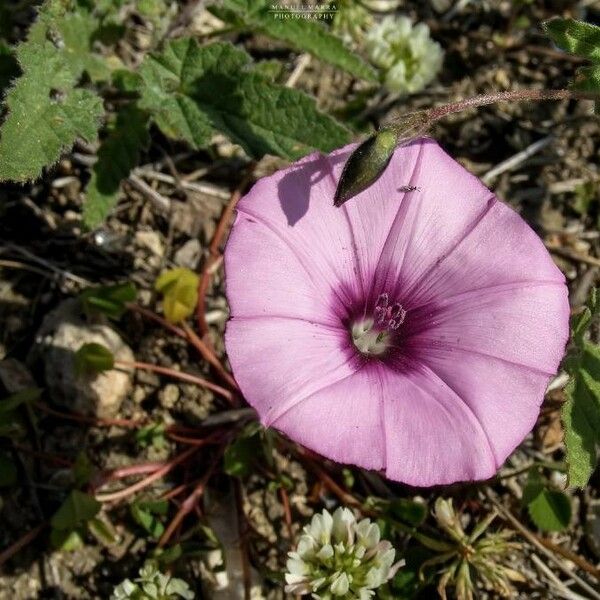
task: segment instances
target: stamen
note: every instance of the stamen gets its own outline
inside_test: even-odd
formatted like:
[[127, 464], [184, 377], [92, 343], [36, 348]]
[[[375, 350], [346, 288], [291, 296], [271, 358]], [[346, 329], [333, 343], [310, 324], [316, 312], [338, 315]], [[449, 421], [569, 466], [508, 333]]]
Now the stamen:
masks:
[[406, 311], [401, 304], [397, 302], [390, 306], [389, 301], [389, 294], [386, 292], [379, 294], [374, 310], [375, 323], [389, 330], [397, 330], [402, 324], [406, 317]]
[[354, 323], [351, 330], [354, 346], [364, 355], [383, 355], [393, 342], [392, 334], [399, 329], [405, 320], [407, 312], [399, 302], [390, 303], [390, 296], [387, 292], [383, 292], [378, 297], [371, 317]]

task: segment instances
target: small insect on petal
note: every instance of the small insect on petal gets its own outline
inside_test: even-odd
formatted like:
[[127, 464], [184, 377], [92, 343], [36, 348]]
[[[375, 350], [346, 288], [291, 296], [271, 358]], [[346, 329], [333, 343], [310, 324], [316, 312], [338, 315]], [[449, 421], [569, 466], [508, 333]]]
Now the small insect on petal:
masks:
[[392, 156], [396, 145], [397, 137], [394, 132], [385, 129], [370, 137], [358, 146], [348, 159], [343, 169], [334, 197], [334, 205], [338, 207], [373, 184], [385, 170]]

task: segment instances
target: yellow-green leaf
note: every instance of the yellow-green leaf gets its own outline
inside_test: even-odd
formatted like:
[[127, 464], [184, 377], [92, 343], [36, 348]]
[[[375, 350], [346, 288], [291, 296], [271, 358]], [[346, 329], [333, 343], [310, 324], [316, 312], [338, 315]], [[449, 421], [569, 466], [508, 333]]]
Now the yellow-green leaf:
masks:
[[172, 323], [177, 323], [182, 321], [189, 317], [195, 310], [198, 300], [198, 294], [199, 276], [191, 270], [184, 268], [176, 268], [162, 273], [155, 282], [155, 289], [163, 295], [163, 312], [167, 320]]

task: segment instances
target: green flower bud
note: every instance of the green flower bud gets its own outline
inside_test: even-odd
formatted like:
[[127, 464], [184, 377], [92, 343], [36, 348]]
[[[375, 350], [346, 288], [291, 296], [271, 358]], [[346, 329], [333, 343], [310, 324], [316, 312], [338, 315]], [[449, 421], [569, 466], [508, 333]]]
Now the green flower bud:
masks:
[[371, 186], [380, 176], [388, 165], [396, 146], [396, 134], [388, 129], [384, 129], [368, 138], [358, 146], [348, 159], [344, 167], [334, 198], [334, 205], [339, 207], [348, 200]]
[[397, 121], [368, 138], [358, 146], [350, 156], [344, 166], [334, 197], [334, 205], [338, 207], [368, 188], [382, 175], [389, 163], [396, 147], [407, 143], [425, 133], [430, 124], [431, 120], [429, 111], [419, 111], [404, 115]]

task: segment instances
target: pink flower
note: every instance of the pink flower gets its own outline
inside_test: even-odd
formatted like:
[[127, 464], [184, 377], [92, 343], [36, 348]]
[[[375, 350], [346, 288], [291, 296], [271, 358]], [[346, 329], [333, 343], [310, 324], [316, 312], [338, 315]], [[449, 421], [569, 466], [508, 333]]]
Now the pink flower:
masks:
[[277, 428], [294, 440], [335, 461], [383, 471], [388, 478], [419, 486], [489, 478], [533, 427], [550, 377], [556, 372], [567, 342], [569, 306], [564, 278], [533, 231], [512, 209], [497, 200], [493, 194], [428, 138], [397, 150], [383, 176], [371, 187], [336, 209], [332, 199], [342, 168], [354, 145], [325, 156], [311, 155], [287, 169], [260, 180], [238, 204], [238, 214], [225, 254], [227, 292], [232, 314], [226, 330], [226, 346], [234, 374], [248, 402], [257, 410], [264, 425]]

